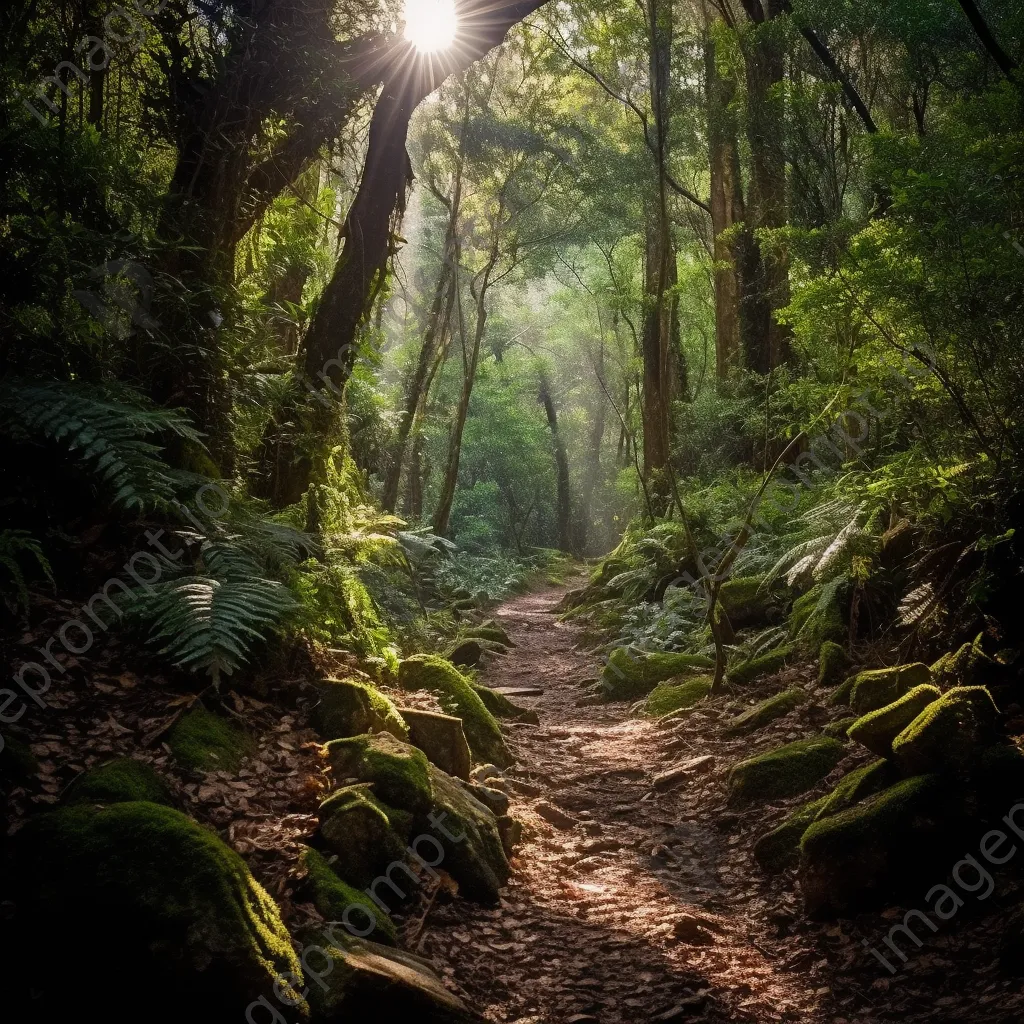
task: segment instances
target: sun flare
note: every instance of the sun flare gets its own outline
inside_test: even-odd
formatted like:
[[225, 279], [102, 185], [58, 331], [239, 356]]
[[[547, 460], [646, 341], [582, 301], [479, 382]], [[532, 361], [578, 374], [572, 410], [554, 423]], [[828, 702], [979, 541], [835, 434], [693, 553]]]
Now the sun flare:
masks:
[[404, 33], [406, 39], [422, 52], [434, 52], [445, 49], [453, 43], [457, 27], [457, 20], [454, 0], [405, 0], [404, 13], [405, 28]]

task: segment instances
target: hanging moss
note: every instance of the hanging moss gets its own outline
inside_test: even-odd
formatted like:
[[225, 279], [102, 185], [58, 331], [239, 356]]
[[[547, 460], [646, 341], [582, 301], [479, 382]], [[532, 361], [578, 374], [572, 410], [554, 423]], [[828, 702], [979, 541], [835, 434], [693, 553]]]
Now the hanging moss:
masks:
[[448, 714], [462, 719], [467, 740], [473, 753], [479, 760], [492, 763], [500, 767], [508, 767], [513, 761], [497, 722], [470, 681], [449, 662], [436, 656], [418, 655], [402, 661], [399, 672], [399, 685], [406, 690], [428, 689], [437, 692], [443, 710]]
[[369, 919], [374, 921], [374, 929], [367, 937], [374, 941], [392, 946], [397, 944], [397, 932], [389, 916], [382, 912], [366, 893], [349, 885], [338, 876], [324, 857], [316, 850], [306, 848], [300, 856], [299, 865], [306, 870], [306, 882], [311, 900], [318, 911], [327, 921], [344, 921], [349, 910], [348, 918], [359, 931], [363, 931]]
[[731, 667], [727, 670], [727, 680], [730, 684], [743, 685], [750, 682], [759, 677], [773, 673], [784, 666], [789, 659], [797, 653], [796, 645], [786, 644]]
[[659, 683], [688, 672], [714, 668], [714, 660], [703, 656], [668, 652], [645, 652], [633, 651], [627, 648], [618, 648], [612, 651], [601, 674], [601, 692], [607, 700], [636, 700], [648, 694]]
[[168, 735], [168, 743], [176, 760], [183, 768], [206, 772], [218, 770], [237, 772], [243, 760], [255, 750], [255, 744], [250, 736], [239, 726], [208, 711], [202, 707], [197, 707], [181, 718]]
[[896, 701], [858, 719], [850, 728], [847, 735], [881, 757], [891, 757], [893, 740], [928, 706], [942, 695], [937, 687], [924, 683], [909, 691]]
[[753, 732], [786, 715], [806, 701], [806, 695], [801, 689], [789, 689], [771, 697], [744, 712], [730, 722], [725, 731], [725, 735], [741, 735]]
[[797, 741], [737, 763], [730, 771], [728, 783], [730, 804], [737, 806], [795, 796], [805, 792], [831, 772], [846, 753], [842, 743], [826, 736], [812, 739]]
[[658, 685], [649, 695], [644, 708], [645, 714], [658, 717], [695, 706], [710, 693], [713, 682], [710, 676], [697, 676], [680, 683], [666, 682]]
[[145, 801], [172, 806], [174, 802], [169, 787], [157, 772], [149, 765], [133, 758], [124, 757], [113, 760], [82, 773], [70, 785], [64, 796], [64, 802], [68, 804], [103, 803], [120, 803], [136, 801]]
[[[19, 982], [40, 992], [33, 1019], [67, 1019], [80, 1013], [83, 992], [95, 991], [96, 979], [108, 979], [116, 996], [116, 1019], [121, 1020], [144, 1005], [146, 1019], [162, 1022], [192, 1019], [200, 1006], [205, 1020], [227, 1020], [242, 1014], [248, 1004], [262, 996], [275, 1005], [274, 981], [281, 972], [293, 974], [301, 986], [302, 971], [274, 901], [252, 877], [244, 861], [213, 833], [174, 809], [148, 802], [129, 802], [100, 807], [77, 805], [32, 818], [18, 834], [14, 845], [18, 866], [18, 947], [25, 951], [18, 964], [8, 959], [7, 968], [18, 972]], [[55, 983], [53, 958], [39, 957], [38, 950], [52, 947], [54, 926], [72, 912], [86, 939], [74, 944], [74, 954], [61, 957], [59, 984]], [[306, 1007], [302, 1002], [289, 1009], [289, 1021], [305, 1019]]]

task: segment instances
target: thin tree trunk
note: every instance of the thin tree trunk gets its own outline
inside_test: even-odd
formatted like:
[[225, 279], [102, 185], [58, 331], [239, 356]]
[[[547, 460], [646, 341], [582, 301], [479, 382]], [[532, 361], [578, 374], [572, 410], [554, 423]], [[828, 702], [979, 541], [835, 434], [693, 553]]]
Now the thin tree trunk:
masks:
[[556, 509], [558, 548], [564, 552], [571, 552], [570, 524], [571, 502], [569, 465], [564, 439], [559, 430], [557, 412], [546, 375], [541, 371], [539, 385], [539, 397], [544, 408], [547, 421], [552, 437], [556, 474]]
[[957, 0], [972, 26], [979, 40], [1000, 69], [1007, 77], [1011, 76], [1017, 67], [1016, 62], [1005, 52], [988, 25], [983, 15], [974, 0]]

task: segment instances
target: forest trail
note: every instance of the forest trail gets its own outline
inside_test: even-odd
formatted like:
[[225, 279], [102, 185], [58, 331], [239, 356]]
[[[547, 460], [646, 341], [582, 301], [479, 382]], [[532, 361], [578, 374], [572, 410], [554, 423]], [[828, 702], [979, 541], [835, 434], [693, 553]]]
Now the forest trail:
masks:
[[[565, 588], [551, 588], [516, 598], [499, 609], [496, 617], [517, 645], [513, 652], [491, 664], [481, 680], [496, 688], [540, 686], [544, 695], [513, 699], [539, 712], [540, 726], [516, 724], [509, 729], [518, 764], [505, 773], [515, 813], [527, 826], [500, 909], [479, 908], [460, 902], [437, 909], [418, 949], [441, 969], [446, 980], [489, 1020], [522, 1024], [640, 1024], [647, 1021], [812, 1019], [817, 1016], [811, 974], [781, 972], [752, 940], [746, 923], [756, 894], [735, 839], [716, 831], [723, 790], [713, 779], [733, 761], [715, 757], [713, 736], [704, 749], [652, 721], [629, 716], [627, 704], [580, 706], [581, 682], [598, 674], [598, 658], [579, 649], [582, 628], [558, 621], [554, 610]], [[693, 763], [682, 784], [654, 786], [656, 775]]]

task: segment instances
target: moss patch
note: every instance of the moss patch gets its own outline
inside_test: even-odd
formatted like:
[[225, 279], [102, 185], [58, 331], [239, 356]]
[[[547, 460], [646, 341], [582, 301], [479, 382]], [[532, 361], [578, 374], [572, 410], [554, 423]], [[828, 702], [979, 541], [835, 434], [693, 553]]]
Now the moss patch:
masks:
[[168, 743], [176, 760], [183, 768], [205, 772], [220, 770], [236, 772], [244, 759], [255, 750], [255, 742], [241, 727], [214, 714], [201, 707], [197, 707], [181, 718], [168, 735]]
[[714, 668], [713, 660], [703, 656], [668, 652], [646, 652], [632, 651], [627, 648], [617, 648], [611, 652], [601, 674], [601, 691], [607, 700], [635, 700], [648, 694], [659, 683], [687, 672]]
[[402, 662], [399, 671], [399, 685], [406, 690], [430, 689], [437, 692], [442, 709], [448, 714], [460, 718], [471, 750], [477, 759], [507, 768], [513, 759], [506, 745], [498, 723], [468, 679], [449, 662], [436, 656], [417, 655]]
[[740, 762], [731, 769], [728, 782], [730, 804], [738, 806], [795, 796], [805, 792], [830, 773], [845, 754], [844, 744], [832, 738], [820, 737], [791, 743]]
[[535, 712], [518, 706], [503, 694], [475, 681], [471, 683], [474, 690], [480, 697], [488, 711], [497, 717], [530, 722], [537, 724], [540, 720]]
[[856, 676], [850, 676], [843, 683], [832, 692], [827, 699], [826, 703], [831, 706], [848, 706], [850, 702], [850, 697]]
[[742, 662], [728, 669], [727, 678], [730, 684], [742, 685], [762, 676], [772, 673], [783, 667], [786, 663], [797, 651], [796, 645], [786, 644], [758, 656]]
[[808, 650], [817, 651], [826, 640], [837, 642], [842, 640], [847, 631], [843, 619], [840, 596], [834, 593], [831, 600], [820, 606], [824, 588], [820, 583], [794, 601], [790, 616], [790, 636]]
[[982, 682], [986, 669], [996, 664], [982, 649], [982, 633], [971, 643], [966, 643], [956, 650], [940, 657], [931, 667], [933, 678], [942, 685], [951, 686], [958, 685], [963, 686], [976, 685]]
[[921, 662], [861, 672], [853, 677], [849, 693], [850, 706], [860, 715], [882, 708], [893, 703], [913, 688], [931, 681], [930, 669]]
[[68, 804], [101, 803], [122, 803], [136, 801], [145, 801], [172, 806], [174, 801], [167, 785], [161, 777], [150, 765], [132, 758], [122, 757], [102, 764], [81, 774], [70, 784], [63, 801]]
[[310, 898], [319, 913], [329, 922], [349, 920], [358, 931], [364, 931], [370, 919], [374, 922], [374, 930], [367, 935], [371, 940], [389, 945], [397, 945], [397, 932], [391, 919], [378, 908], [366, 893], [349, 885], [337, 876], [327, 860], [317, 851], [307, 847], [300, 856], [300, 866], [306, 870], [306, 882]]
[[[244, 861], [213, 833], [174, 809], [147, 802], [129, 802], [100, 807], [74, 806], [36, 817], [19, 832], [14, 846], [23, 890], [18, 899], [19, 935], [27, 954], [18, 979], [39, 988], [44, 1005], [36, 1008], [39, 1019], [63, 1019], [55, 1014], [80, 1006], [81, 993], [116, 969], [116, 994], [123, 1007], [151, 1006], [145, 1015], [158, 1022], [191, 1019], [199, 1006], [205, 1019], [230, 1019], [261, 995], [275, 1006], [274, 981], [279, 972], [290, 972], [301, 980], [301, 969], [274, 901], [252, 877]], [[60, 984], [54, 984], [52, 961], [37, 956], [41, 943], [52, 945], [54, 924], [71, 911], [86, 929], [86, 937], [61, 964]], [[289, 1009], [289, 1019], [306, 1017], [305, 1003]]]
[[833, 686], [840, 682], [849, 664], [849, 660], [843, 647], [839, 644], [831, 640], [825, 640], [819, 650], [819, 666], [818, 681], [820, 686]]
[[322, 803], [319, 810], [320, 834], [323, 844], [336, 855], [335, 872], [347, 882], [358, 887], [369, 885], [378, 873], [385, 870], [391, 862], [404, 860], [405, 845], [393, 829], [389, 816], [382, 806], [367, 797], [366, 787], [352, 786], [338, 791]]
[[738, 629], [750, 625], [766, 623], [776, 602], [764, 575], [731, 578], [723, 583], [719, 592], [719, 600], [732, 626]]
[[1000, 737], [1000, 716], [988, 690], [983, 687], [958, 687], [950, 690], [925, 708], [894, 740], [892, 746], [893, 754], [906, 771], [916, 773], [939, 771], [959, 772], [969, 767], [984, 747], [993, 745]]
[[342, 738], [370, 732], [386, 731], [400, 739], [408, 739], [408, 730], [398, 710], [388, 698], [373, 687], [361, 681], [350, 679], [324, 679], [316, 684], [318, 702], [312, 712], [313, 722], [322, 738], [329, 739]]
[[476, 626], [468, 627], [462, 635], [470, 638], [489, 641], [510, 648], [515, 646], [504, 629], [491, 622]]
[[829, 795], [825, 797], [816, 819], [827, 817], [841, 812], [895, 783], [899, 780], [899, 771], [891, 761], [881, 759], [851, 772], [844, 776]]
[[725, 735], [741, 735], [753, 732], [788, 714], [806, 700], [806, 696], [801, 689], [789, 689], [773, 696], [742, 713], [729, 724], [725, 730]]
[[644, 707], [645, 714], [658, 717], [695, 706], [710, 693], [713, 681], [709, 676], [698, 676], [681, 683], [672, 684], [668, 682], [660, 684], [650, 693]]
[[941, 696], [940, 689], [929, 684], [923, 684], [913, 688], [893, 703], [859, 718], [850, 728], [847, 735], [881, 757], [892, 757], [892, 744], [896, 737], [917, 718], [922, 711]]
[[373, 795], [385, 803], [417, 814], [429, 811], [433, 796], [428, 760], [423, 752], [386, 733], [378, 733], [331, 741], [324, 749], [336, 781], [340, 782], [347, 778], [355, 778], [360, 782], [373, 783]]

